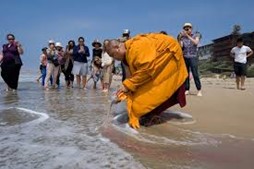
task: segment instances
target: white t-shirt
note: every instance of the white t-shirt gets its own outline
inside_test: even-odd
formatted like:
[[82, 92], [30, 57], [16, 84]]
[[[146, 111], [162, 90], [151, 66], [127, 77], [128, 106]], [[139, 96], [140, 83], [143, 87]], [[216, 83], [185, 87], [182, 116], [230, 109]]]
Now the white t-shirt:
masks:
[[243, 64], [247, 63], [247, 53], [252, 51], [250, 47], [243, 45], [240, 49], [238, 46], [234, 47], [231, 51], [232, 54], [234, 54], [234, 61], [240, 63], [245, 63]]
[[109, 56], [107, 52], [103, 52], [102, 55], [102, 67], [111, 65], [113, 61], [113, 58]]

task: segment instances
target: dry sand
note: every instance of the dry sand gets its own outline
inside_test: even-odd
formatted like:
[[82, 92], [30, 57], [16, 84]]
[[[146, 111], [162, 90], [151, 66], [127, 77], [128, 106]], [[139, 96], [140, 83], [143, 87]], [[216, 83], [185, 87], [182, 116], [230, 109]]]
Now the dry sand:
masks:
[[202, 79], [203, 93], [203, 97], [198, 97], [194, 94], [197, 94], [194, 83], [191, 84], [191, 91], [192, 95], [187, 96], [187, 106], [181, 109], [176, 106], [171, 109], [175, 109], [190, 113], [196, 121], [194, 124], [183, 126], [186, 128], [190, 128], [199, 131], [218, 134], [231, 134], [239, 137], [243, 137], [254, 138], [254, 127], [253, 123], [254, 119], [254, 79], [250, 78], [246, 79], [246, 90], [236, 90], [235, 79], [225, 79], [207, 78]]

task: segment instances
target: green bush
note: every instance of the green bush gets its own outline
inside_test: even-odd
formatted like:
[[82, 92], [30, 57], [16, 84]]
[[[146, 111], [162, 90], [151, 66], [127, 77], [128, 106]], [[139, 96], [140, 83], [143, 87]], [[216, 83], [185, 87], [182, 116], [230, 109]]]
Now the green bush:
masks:
[[249, 66], [247, 69], [247, 77], [254, 77], [254, 64], [253, 66]]

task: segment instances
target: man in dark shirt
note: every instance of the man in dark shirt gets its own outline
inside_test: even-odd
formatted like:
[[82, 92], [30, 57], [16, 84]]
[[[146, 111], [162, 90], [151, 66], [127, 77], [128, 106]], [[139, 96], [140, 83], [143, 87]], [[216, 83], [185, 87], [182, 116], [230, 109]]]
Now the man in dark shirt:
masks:
[[75, 76], [76, 74], [77, 84], [78, 88], [81, 88], [81, 79], [82, 81], [82, 88], [85, 89], [86, 83], [86, 79], [88, 72], [88, 68], [87, 57], [89, 57], [90, 56], [89, 49], [86, 45], [85, 47], [85, 41], [83, 37], [79, 37], [78, 40], [78, 45], [74, 47], [73, 52], [73, 56], [74, 64], [72, 72]]

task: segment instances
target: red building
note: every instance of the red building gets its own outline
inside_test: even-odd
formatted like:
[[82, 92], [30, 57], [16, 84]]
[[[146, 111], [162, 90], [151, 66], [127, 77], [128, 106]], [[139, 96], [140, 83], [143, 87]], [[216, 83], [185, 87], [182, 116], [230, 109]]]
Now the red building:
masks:
[[232, 48], [236, 45], [236, 39], [240, 36], [238, 35], [231, 35], [233, 34], [222, 37], [213, 40], [213, 52], [212, 57], [213, 61], [231, 60], [233, 59], [230, 56], [230, 52]]

